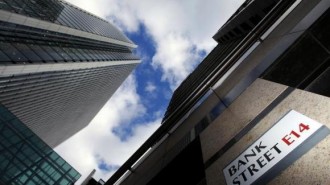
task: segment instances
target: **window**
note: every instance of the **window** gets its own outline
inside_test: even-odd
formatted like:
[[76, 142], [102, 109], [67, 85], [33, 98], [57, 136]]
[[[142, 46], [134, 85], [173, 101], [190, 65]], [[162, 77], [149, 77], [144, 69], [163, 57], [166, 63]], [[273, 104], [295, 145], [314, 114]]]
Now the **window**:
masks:
[[322, 95], [330, 97], [330, 34], [329, 36], [330, 28], [330, 10], [328, 9], [314, 24], [284, 53], [261, 75], [262, 78], [282, 84], [316, 93]]
[[328, 56], [327, 52], [316, 42], [311, 35], [308, 34], [303, 36], [283, 55], [265, 72], [264, 78], [268, 80], [287, 85], [293, 87], [300, 87], [303, 82], [321, 65], [325, 62]]
[[27, 62], [27, 58], [20, 52], [14, 47], [9, 43], [3, 42], [1, 40], [0, 45], [0, 50], [6, 54], [11, 60], [11, 61], [16, 62]]
[[[325, 71], [310, 84], [306, 89], [308, 91], [313, 92], [315, 93], [324, 95], [330, 97], [330, 67], [328, 67], [326, 71]], [[330, 63], [329, 59], [327, 62], [328, 63]]]

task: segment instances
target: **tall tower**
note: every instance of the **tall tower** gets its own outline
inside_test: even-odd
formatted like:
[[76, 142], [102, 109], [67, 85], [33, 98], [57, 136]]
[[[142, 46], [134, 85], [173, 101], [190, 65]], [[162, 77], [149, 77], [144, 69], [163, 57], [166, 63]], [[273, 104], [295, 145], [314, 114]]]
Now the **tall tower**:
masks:
[[[330, 178], [328, 174], [330, 157], [329, 153], [330, 137], [330, 7], [330, 0], [246, 0], [213, 37], [219, 43], [175, 91], [163, 119], [162, 124], [126, 162], [119, 168], [105, 184], [136, 185], [183, 184], [195, 185], [254, 184], [329, 184]], [[307, 122], [309, 132], [302, 131]], [[287, 144], [286, 136], [295, 141]], [[300, 133], [295, 137], [289, 133]], [[281, 150], [271, 152], [274, 147]], [[307, 140], [300, 140], [302, 135]]]
[[136, 47], [128, 38], [115, 27], [106, 21], [74, 6], [64, 1], [58, 0], [0, 0], [0, 103], [6, 107], [48, 144], [53, 148], [86, 126], [140, 61], [137, 57], [132, 54], [132, 49]]

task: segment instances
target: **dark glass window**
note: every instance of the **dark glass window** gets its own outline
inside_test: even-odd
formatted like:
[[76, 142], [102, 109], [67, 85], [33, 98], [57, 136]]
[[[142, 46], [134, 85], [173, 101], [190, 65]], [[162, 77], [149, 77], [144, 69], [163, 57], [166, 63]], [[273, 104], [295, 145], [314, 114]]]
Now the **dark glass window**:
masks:
[[330, 16], [330, 12], [328, 9], [327, 11], [317, 23], [312, 27], [311, 31], [312, 33], [316, 38], [319, 41], [329, 50], [330, 50]]
[[256, 14], [257, 15], [252, 16], [249, 20], [255, 25], [257, 25], [262, 19], [262, 17]]
[[81, 62], [82, 61], [84, 60], [84, 56], [76, 49], [74, 48], [70, 48], [71, 52], [75, 54]]
[[26, 62], [28, 61], [26, 57], [14, 47], [9, 43], [1, 42], [0, 40], [0, 47], [1, 51], [5, 53], [11, 60], [11, 61], [16, 62]]
[[329, 34], [330, 30], [330, 10], [328, 9], [301, 37], [281, 56], [266, 70], [262, 76], [262, 78], [289, 86], [298, 88], [330, 97], [330, 79], [329, 75], [330, 61], [330, 38]]
[[17, 43], [12, 45], [15, 46], [28, 60], [32, 62], [32, 61], [35, 62], [40, 62], [42, 60], [31, 48], [24, 44]]
[[32, 50], [40, 56], [43, 61], [53, 61], [54, 59], [43, 49], [42, 49], [43, 47], [42, 46], [34, 45], [29, 45], [29, 46], [31, 49]]
[[[310, 84], [306, 89], [307, 90], [315, 93], [324, 95], [330, 97], [330, 67], [328, 67], [327, 70], [326, 70]], [[329, 59], [327, 62], [330, 63]]]
[[7, 57], [7, 55], [0, 50], [0, 62], [9, 62], [10, 60], [11, 59]]
[[249, 31], [253, 28], [248, 24], [246, 23], [242, 23], [240, 26], [244, 29], [242, 30]]
[[193, 141], [185, 148], [171, 161], [149, 182], [148, 181], [147, 185], [160, 185], [164, 184], [169, 185], [179, 184], [183, 182], [188, 185], [197, 185], [201, 183], [205, 177], [204, 166], [199, 138], [197, 138]]
[[7, 5], [7, 3], [1, 0], [0, 3], [0, 9], [9, 10], [11, 9], [10, 6]]
[[281, 57], [265, 72], [264, 78], [268, 80], [287, 85], [293, 87], [297, 87], [315, 70], [327, 59], [328, 55], [326, 51], [309, 35], [305, 35], [295, 44]]
[[46, 46], [42, 46], [42, 47], [47, 53], [49, 55], [53, 58], [54, 58], [54, 60], [58, 61], [62, 61], [64, 60], [62, 56], [52, 47]]
[[77, 49], [77, 51], [78, 51], [83, 55], [86, 60], [92, 60], [93, 59], [92, 55], [90, 55], [88, 50], [82, 49]]
[[80, 59], [72, 50], [72, 49], [64, 47], [61, 48], [66, 52], [69, 57], [68, 56], [69, 59], [67, 60], [79, 61]]

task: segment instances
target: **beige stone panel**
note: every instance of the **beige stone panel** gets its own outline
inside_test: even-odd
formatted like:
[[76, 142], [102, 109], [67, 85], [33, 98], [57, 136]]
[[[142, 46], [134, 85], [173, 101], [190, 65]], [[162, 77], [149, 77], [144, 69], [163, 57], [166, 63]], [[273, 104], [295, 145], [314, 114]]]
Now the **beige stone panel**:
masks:
[[[329, 129], [330, 125], [330, 98], [301, 90], [295, 90], [272, 111], [256, 126], [220, 158], [206, 170], [207, 185], [214, 185], [225, 184], [225, 180], [223, 174], [222, 169], [270, 128], [283, 116], [291, 109], [295, 110], [319, 122], [325, 124]], [[330, 184], [330, 178], [329, 174], [330, 170], [330, 136], [328, 136], [320, 142], [313, 148], [296, 161], [272, 180], [269, 184], [273, 185], [284, 184], [288, 185], [309, 184]]]
[[[281, 184], [290, 184], [294, 185], [301, 184], [323, 184], [330, 185], [330, 178], [329, 174], [330, 170], [330, 136], [328, 136], [286, 169], [282, 173], [268, 184], [274, 185]], [[330, 98], [300, 90], [295, 90], [292, 94], [275, 109], [272, 115], [280, 115], [286, 113], [288, 110], [293, 109], [325, 125], [330, 129]]]
[[200, 134], [204, 161], [206, 161], [220, 149], [241, 130], [253, 119], [266, 107], [275, 99], [288, 87], [275, 83], [261, 79], [257, 79], [254, 83], [249, 86], [223, 113]]

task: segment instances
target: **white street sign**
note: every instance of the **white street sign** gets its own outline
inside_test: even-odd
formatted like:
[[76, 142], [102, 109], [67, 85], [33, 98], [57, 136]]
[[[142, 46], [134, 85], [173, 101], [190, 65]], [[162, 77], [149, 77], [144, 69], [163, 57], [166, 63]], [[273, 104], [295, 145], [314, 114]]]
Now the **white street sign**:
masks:
[[323, 125], [293, 110], [291, 110], [270, 129], [262, 136], [242, 153], [234, 160], [223, 169], [223, 171], [227, 184], [240, 185], [251, 184], [268, 171], [300, 145], [321, 128]]

